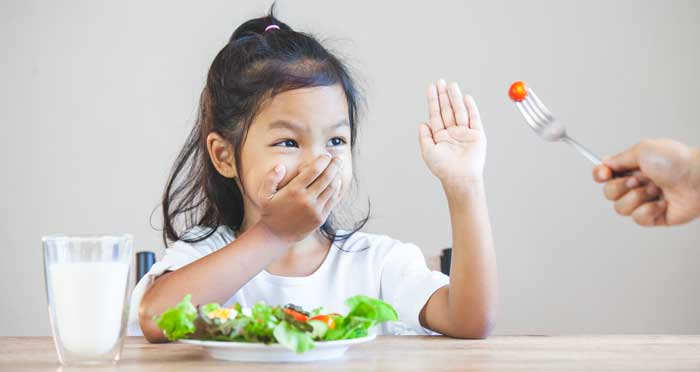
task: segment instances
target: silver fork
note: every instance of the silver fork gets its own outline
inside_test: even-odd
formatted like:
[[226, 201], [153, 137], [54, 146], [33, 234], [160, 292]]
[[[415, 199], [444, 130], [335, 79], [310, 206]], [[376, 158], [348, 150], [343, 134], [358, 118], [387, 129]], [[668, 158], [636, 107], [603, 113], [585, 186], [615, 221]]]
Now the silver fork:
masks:
[[601, 164], [601, 159], [589, 150], [569, 136], [568, 136], [564, 127], [560, 122], [556, 121], [551, 113], [536, 95], [532, 89], [527, 88], [527, 94], [524, 100], [514, 102], [529, 125], [539, 136], [548, 141], [562, 141], [569, 144], [575, 148], [578, 152], [595, 165]]

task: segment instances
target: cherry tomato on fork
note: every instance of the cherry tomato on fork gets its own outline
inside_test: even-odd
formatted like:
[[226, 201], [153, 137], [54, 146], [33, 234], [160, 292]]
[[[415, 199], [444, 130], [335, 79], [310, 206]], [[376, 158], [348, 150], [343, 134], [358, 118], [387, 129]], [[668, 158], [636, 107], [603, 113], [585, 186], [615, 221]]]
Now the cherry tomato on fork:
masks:
[[527, 94], [527, 88], [524, 82], [520, 81], [516, 81], [510, 86], [509, 93], [510, 98], [515, 101], [521, 101], [526, 98]]

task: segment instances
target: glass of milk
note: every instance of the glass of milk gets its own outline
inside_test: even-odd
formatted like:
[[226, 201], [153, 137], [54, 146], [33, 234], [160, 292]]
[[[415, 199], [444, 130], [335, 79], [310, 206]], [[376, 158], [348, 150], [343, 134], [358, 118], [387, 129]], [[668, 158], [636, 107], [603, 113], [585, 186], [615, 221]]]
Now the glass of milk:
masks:
[[133, 237], [127, 234], [116, 235], [74, 236], [56, 235], [43, 237], [44, 269], [49, 313], [55, 344], [60, 362], [65, 365], [115, 363], [119, 360], [126, 329], [131, 271], [133, 244]]

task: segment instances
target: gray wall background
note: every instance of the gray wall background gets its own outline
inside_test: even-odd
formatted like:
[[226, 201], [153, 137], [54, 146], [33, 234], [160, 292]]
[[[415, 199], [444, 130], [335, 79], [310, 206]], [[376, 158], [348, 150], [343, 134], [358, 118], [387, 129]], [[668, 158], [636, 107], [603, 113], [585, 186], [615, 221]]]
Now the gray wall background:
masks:
[[[590, 166], [568, 146], [541, 142], [525, 125], [506, 93], [511, 81], [522, 79], [530, 84], [575, 137], [601, 155], [614, 153], [646, 137], [667, 136], [700, 147], [700, 107], [697, 103], [700, 80], [700, 3], [692, 1], [489, 1], [373, 2], [280, 1], [277, 14], [295, 28], [319, 34], [353, 66], [367, 89], [368, 110], [362, 123], [358, 165], [362, 193], [371, 196], [374, 217], [367, 229], [419, 244], [430, 257], [451, 243], [448, 215], [443, 191], [420, 159], [416, 125], [426, 117], [424, 91], [428, 82], [442, 77], [457, 81], [478, 100], [489, 142], [486, 178], [501, 278], [501, 302], [496, 334], [627, 333], [700, 333], [700, 222], [681, 227], [645, 230], [617, 216], [590, 177]], [[268, 2], [0, 1], [0, 163], [1, 167], [0, 335], [50, 335], [43, 280], [40, 236], [51, 233], [133, 232], [137, 250], [162, 250], [159, 232], [150, 228], [149, 215], [158, 203], [170, 165], [195, 119], [197, 100], [213, 57], [240, 23], [265, 11]]]

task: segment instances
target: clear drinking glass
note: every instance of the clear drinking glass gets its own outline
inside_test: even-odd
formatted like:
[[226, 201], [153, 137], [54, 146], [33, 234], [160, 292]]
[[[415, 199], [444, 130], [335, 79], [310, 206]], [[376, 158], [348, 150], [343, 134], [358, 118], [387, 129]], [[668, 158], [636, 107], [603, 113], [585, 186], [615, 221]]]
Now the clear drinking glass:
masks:
[[131, 285], [131, 274], [133, 243], [133, 236], [126, 234], [116, 235], [75, 236], [56, 235], [43, 237], [44, 269], [49, 313], [55, 344], [60, 362], [65, 365], [114, 363], [119, 360], [126, 331], [126, 325], [128, 314], [128, 292]]

